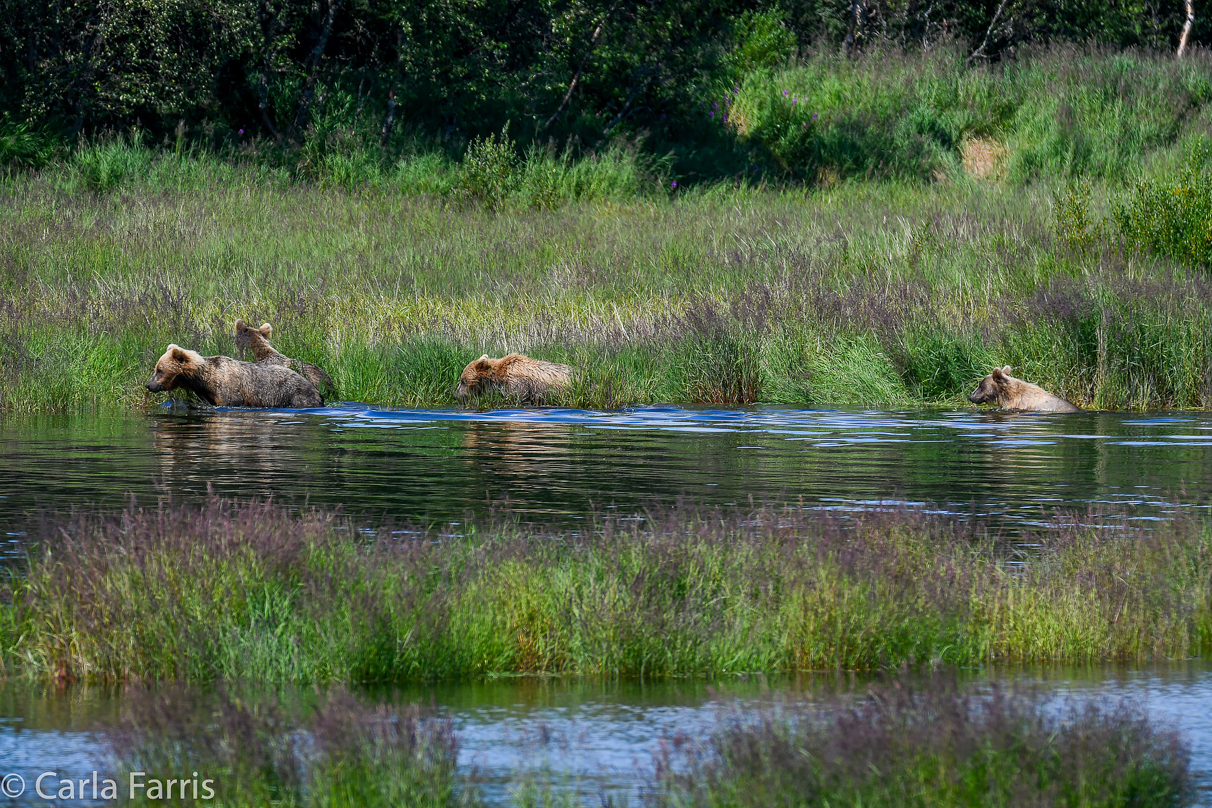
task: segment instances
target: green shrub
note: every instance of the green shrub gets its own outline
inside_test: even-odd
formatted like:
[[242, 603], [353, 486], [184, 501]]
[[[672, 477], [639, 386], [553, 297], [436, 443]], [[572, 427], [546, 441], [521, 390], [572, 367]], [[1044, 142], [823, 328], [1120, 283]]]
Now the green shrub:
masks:
[[502, 129], [499, 137], [493, 133], [486, 138], [477, 137], [472, 140], [459, 167], [455, 183], [455, 193], [464, 200], [492, 208], [499, 206], [513, 190], [516, 184], [515, 168], [517, 164], [516, 145], [508, 135], [508, 125]]
[[1135, 252], [1161, 255], [1182, 263], [1207, 269], [1212, 267], [1212, 175], [1206, 167], [1208, 157], [1206, 151], [1200, 151], [1191, 157], [1183, 172], [1175, 181], [1142, 181], [1115, 210], [1114, 219], [1128, 249]]
[[1060, 240], [1070, 248], [1076, 250], [1086, 250], [1091, 248], [1101, 233], [1101, 224], [1092, 218], [1091, 207], [1091, 187], [1089, 182], [1070, 181], [1066, 186], [1064, 191], [1056, 193], [1053, 206], [1056, 231]]

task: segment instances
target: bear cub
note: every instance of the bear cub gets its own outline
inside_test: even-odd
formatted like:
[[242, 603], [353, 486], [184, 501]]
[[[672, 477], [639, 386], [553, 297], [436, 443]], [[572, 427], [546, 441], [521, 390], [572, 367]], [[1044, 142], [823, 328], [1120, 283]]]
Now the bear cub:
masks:
[[332, 399], [336, 393], [336, 387], [328, 373], [316, 365], [288, 357], [282, 354], [271, 345], [268, 339], [272, 332], [272, 326], [267, 322], [256, 328], [249, 327], [243, 321], [238, 319], [235, 324], [235, 342], [242, 352], [251, 350], [256, 362], [260, 364], [277, 365], [288, 367], [312, 382], [325, 398]]
[[1081, 412], [1080, 408], [1068, 401], [1049, 393], [1038, 386], [1010, 376], [1010, 365], [1003, 368], [995, 368], [992, 373], [984, 378], [968, 399], [972, 404], [992, 403], [1003, 409], [1021, 411], [1063, 413]]
[[489, 358], [486, 354], [464, 367], [454, 394], [460, 403], [494, 390], [508, 397], [517, 399], [526, 404], [537, 403], [553, 393], [567, 388], [571, 382], [571, 368], [566, 365], [547, 362], [516, 354], [511, 354], [499, 359]]
[[265, 408], [309, 408], [323, 406], [323, 398], [313, 383], [286, 367], [245, 362], [222, 356], [203, 357], [198, 353], [170, 343], [145, 387], [151, 392], [169, 391], [180, 388], [191, 391], [213, 406]]

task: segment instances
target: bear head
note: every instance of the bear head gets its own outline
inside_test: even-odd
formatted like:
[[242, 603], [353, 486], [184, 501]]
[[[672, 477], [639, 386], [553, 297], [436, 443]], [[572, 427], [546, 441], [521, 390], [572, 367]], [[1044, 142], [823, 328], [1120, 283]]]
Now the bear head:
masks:
[[249, 327], [242, 320], [238, 319], [235, 324], [235, 341], [238, 348], [243, 352], [253, 348], [261, 343], [268, 344], [268, 339], [272, 332], [272, 326], [267, 322], [256, 328]]
[[456, 398], [460, 401], [464, 401], [470, 397], [480, 395], [490, 383], [494, 381], [494, 361], [485, 354], [478, 359], [468, 364], [461, 373], [459, 381], [455, 391]]
[[170, 344], [158, 361], [151, 377], [145, 386], [148, 391], [153, 392], [170, 391], [177, 388], [182, 380], [193, 376], [202, 366], [204, 359], [196, 352], [180, 348], [175, 344]]
[[1007, 366], [1000, 368], [995, 368], [992, 373], [983, 379], [968, 399], [972, 404], [993, 403], [1000, 403], [1010, 378], [1011, 367]]

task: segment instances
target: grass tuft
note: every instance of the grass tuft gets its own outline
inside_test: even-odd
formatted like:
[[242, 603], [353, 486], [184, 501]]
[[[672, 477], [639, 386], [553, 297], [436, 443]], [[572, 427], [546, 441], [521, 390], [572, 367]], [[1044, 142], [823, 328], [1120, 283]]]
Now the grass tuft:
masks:
[[997, 687], [984, 691], [960, 688], [945, 672], [920, 680], [905, 674], [876, 686], [844, 707], [790, 704], [774, 710], [724, 712], [705, 743], [677, 737], [659, 754], [652, 805], [662, 808], [745, 808], [749, 806], [955, 806], [1176, 806], [1188, 804], [1194, 794], [1189, 773], [1189, 752], [1176, 733], [1159, 730], [1139, 710], [1122, 703], [1053, 703], [1021, 691]]

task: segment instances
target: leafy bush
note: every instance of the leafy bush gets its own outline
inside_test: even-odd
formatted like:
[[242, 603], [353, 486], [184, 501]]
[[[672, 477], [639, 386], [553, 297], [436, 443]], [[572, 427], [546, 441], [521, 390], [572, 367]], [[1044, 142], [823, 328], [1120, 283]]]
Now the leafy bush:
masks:
[[773, 68], [786, 60], [794, 53], [797, 44], [795, 34], [787, 28], [778, 9], [770, 9], [763, 11], [747, 11], [738, 16], [733, 25], [734, 45], [725, 58], [725, 63], [729, 73], [728, 80], [739, 80], [749, 73], [757, 70]]
[[455, 185], [455, 193], [463, 199], [492, 208], [499, 206], [514, 188], [516, 183], [515, 170], [517, 162], [516, 145], [508, 135], [508, 125], [502, 129], [499, 138], [495, 133], [485, 137], [477, 137], [472, 140], [460, 165]]
[[1054, 201], [1054, 215], [1056, 231], [1061, 241], [1073, 250], [1086, 250], [1093, 246], [1102, 229], [1102, 225], [1092, 218], [1090, 207], [1091, 187], [1088, 182], [1069, 182], [1064, 191], [1056, 194]]
[[1212, 176], [1207, 167], [1208, 153], [1203, 149], [1191, 157], [1188, 164], [1176, 181], [1142, 181], [1115, 210], [1114, 219], [1127, 247], [1131, 251], [1161, 255], [1183, 263], [1204, 268], [1212, 268]]

